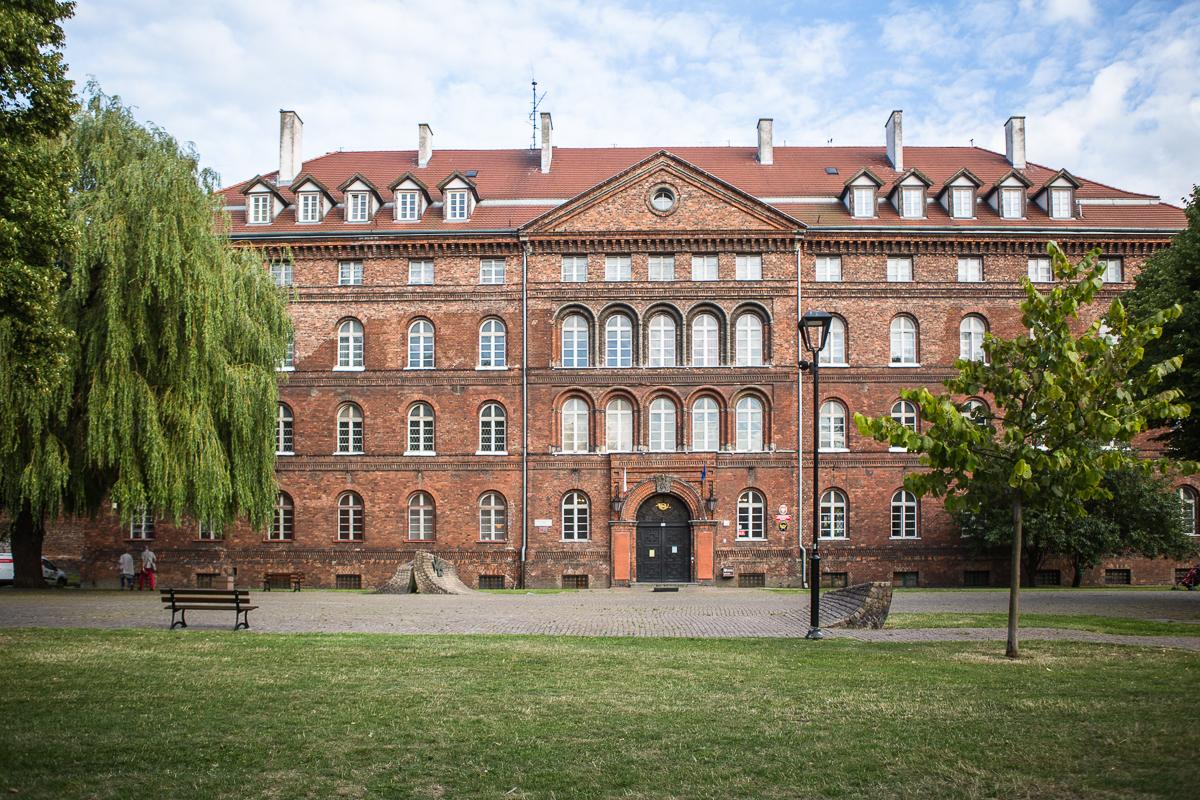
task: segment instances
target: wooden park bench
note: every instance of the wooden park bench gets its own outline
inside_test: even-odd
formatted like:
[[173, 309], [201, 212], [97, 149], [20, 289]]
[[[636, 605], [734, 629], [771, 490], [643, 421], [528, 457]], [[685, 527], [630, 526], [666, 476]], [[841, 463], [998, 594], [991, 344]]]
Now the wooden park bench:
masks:
[[249, 603], [249, 592], [245, 590], [183, 589], [160, 589], [161, 598], [165, 608], [169, 608], [172, 614], [171, 630], [177, 627], [188, 627], [186, 621], [186, 611], [235, 611], [235, 630], [248, 627], [248, 612], [258, 607]]
[[296, 572], [291, 573], [268, 573], [264, 574], [263, 583], [263, 591], [270, 591], [274, 588], [290, 587], [291, 591], [295, 592], [299, 592], [305, 577], [304, 573]]

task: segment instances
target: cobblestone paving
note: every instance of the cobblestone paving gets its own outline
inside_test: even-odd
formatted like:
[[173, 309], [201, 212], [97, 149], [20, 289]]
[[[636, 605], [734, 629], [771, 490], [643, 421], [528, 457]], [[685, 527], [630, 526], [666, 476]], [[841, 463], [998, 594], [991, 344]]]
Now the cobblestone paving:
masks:
[[[597, 590], [556, 594], [378, 595], [322, 591], [251, 593], [259, 608], [250, 615], [252, 630], [264, 632], [349, 632], [698, 637], [799, 637], [807, 631], [807, 594], [764, 591], [687, 587], [677, 593], [653, 593], [646, 589]], [[17, 591], [0, 589], [0, 627], [165, 627], [169, 620], [155, 593], [84, 590]], [[1077, 591], [1069, 592], [1030, 592], [1023, 596], [1024, 612], [1094, 614], [1152, 619], [1200, 620], [1200, 593]], [[1008, 596], [1003, 592], [897, 592], [893, 612], [948, 612], [1005, 611]], [[830, 631], [828, 635], [872, 641], [947, 641], [1004, 639], [1003, 630], [967, 629], [935, 629], [927, 630]], [[1119, 636], [1067, 630], [1025, 629], [1024, 639], [1046, 638], [1200, 649], [1200, 638]], [[192, 629], [216, 629], [233, 626], [231, 613], [200, 613], [190, 615]]]

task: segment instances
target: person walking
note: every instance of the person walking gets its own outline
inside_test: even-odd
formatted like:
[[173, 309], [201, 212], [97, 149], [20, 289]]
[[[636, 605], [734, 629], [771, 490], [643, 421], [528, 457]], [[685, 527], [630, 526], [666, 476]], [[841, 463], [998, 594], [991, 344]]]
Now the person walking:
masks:
[[118, 563], [118, 568], [120, 575], [120, 587], [122, 591], [127, 587], [132, 591], [134, 587], [134, 577], [135, 573], [134, 560], [130, 552], [126, 551], [120, 557]]
[[[148, 581], [150, 590], [154, 590], [156, 586], [156, 556], [147, 544], [141, 554], [142, 566], [142, 576], [145, 581]], [[139, 591], [142, 587], [142, 582], [139, 580]]]

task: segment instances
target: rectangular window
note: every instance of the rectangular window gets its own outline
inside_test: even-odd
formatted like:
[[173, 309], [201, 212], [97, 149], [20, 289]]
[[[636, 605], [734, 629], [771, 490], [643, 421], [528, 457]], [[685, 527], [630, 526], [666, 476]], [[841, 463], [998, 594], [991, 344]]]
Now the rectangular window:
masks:
[[1037, 570], [1034, 576], [1034, 586], [1057, 586], [1061, 585], [1061, 572], [1058, 570]]
[[271, 222], [271, 216], [272, 196], [266, 193], [249, 195], [250, 210], [249, 217], [250, 222], [256, 224], [262, 224]]
[[990, 572], [987, 570], [964, 570], [964, 581], [963, 585], [966, 587], [986, 587], [990, 585]]
[[276, 369], [280, 371], [290, 371], [294, 370], [295, 352], [294, 335], [289, 333], [284, 357], [281, 360]]
[[983, 265], [982, 258], [978, 257], [959, 257], [957, 263], [957, 278], [958, 282], [983, 282]]
[[756, 281], [762, 279], [762, 259], [761, 255], [737, 255], [735, 262], [735, 279], [739, 281]]
[[1106, 569], [1104, 577], [1104, 585], [1131, 585], [1132, 581], [1131, 569]]
[[320, 221], [320, 194], [316, 192], [300, 192], [299, 197], [298, 222], [303, 223], [315, 223]]
[[562, 577], [562, 588], [567, 589], [573, 589], [580, 590], [589, 588], [589, 576], [585, 574], [579, 575], [564, 574]]
[[893, 586], [905, 588], [916, 588], [919, 584], [919, 572], [915, 571], [893, 572]]
[[913, 279], [913, 262], [911, 257], [888, 257], [887, 262], [887, 282], [911, 282]]
[[869, 187], [857, 187], [853, 189], [852, 202], [853, 216], [857, 218], [871, 218], [875, 216], [875, 212], [874, 189]]
[[369, 193], [365, 192], [349, 192], [346, 197], [347, 222], [364, 222], [368, 221], [369, 198]]
[[956, 187], [951, 190], [951, 213], [953, 217], [961, 219], [970, 218], [974, 216], [973, 190], [965, 187]]
[[214, 588], [214, 581], [220, 577], [218, 573], [196, 573], [196, 588]]
[[357, 574], [340, 574], [335, 576], [335, 588], [341, 590], [359, 590], [362, 588], [361, 575]]
[[840, 256], [820, 256], [816, 258], [815, 269], [815, 280], [819, 282], [840, 282], [842, 279], [842, 262]]
[[1071, 207], [1071, 198], [1072, 190], [1064, 188], [1054, 188], [1050, 190], [1050, 214], [1053, 219], [1068, 219], [1072, 218]]
[[459, 190], [461, 191], [452, 191], [447, 194], [447, 219], [452, 220], [466, 220], [468, 217], [468, 192]]
[[587, 282], [587, 256], [583, 255], [568, 255], [562, 257], [561, 278], [562, 282]]
[[485, 258], [480, 260], [480, 283], [487, 285], [505, 284], [505, 273], [506, 261], [502, 258]]
[[135, 512], [130, 524], [130, 539], [141, 540], [150, 540], [155, 538], [155, 525], [154, 518], [147, 509], [140, 509]]
[[924, 191], [916, 187], [904, 187], [901, 189], [902, 211], [902, 216], [906, 218], [922, 218], [924, 215]]
[[361, 261], [339, 261], [339, 285], [361, 285], [363, 281], [363, 270]]
[[479, 575], [478, 580], [478, 589], [505, 589], [505, 576], [501, 575]]
[[715, 255], [692, 255], [692, 281], [713, 281], [718, 280], [718, 257]]
[[1053, 279], [1051, 260], [1047, 257], [1038, 257], [1028, 259], [1028, 276], [1030, 281], [1042, 283], [1050, 283]]
[[738, 573], [738, 584], [739, 588], [761, 588], [766, 586], [765, 573]]
[[648, 262], [648, 281], [671, 281], [675, 280], [675, 259], [673, 255], [650, 255]]
[[627, 255], [610, 255], [605, 257], [605, 281], [627, 281], [631, 280], [631, 257]]
[[848, 572], [824, 572], [822, 584], [827, 588], [844, 588], [848, 586]]
[[413, 259], [409, 261], [409, 285], [434, 285], [434, 264], [432, 260], [424, 259]]
[[1018, 188], [1003, 188], [1001, 191], [1001, 216], [1006, 219], [1018, 219], [1022, 217], [1023, 213], [1023, 204], [1022, 200], [1023, 190]]
[[1118, 257], [1101, 258], [1101, 262], [1104, 266], [1104, 271], [1102, 275], [1102, 279], [1104, 283], [1120, 283], [1124, 281], [1123, 272], [1123, 260]]
[[396, 206], [396, 219], [402, 221], [416, 221], [419, 217], [419, 213], [418, 192], [412, 191], [396, 192], [395, 200]]
[[223, 539], [223, 529], [219, 523], [210, 522], [201, 520], [198, 525], [198, 539], [208, 541], [215, 541]]
[[272, 262], [269, 267], [271, 275], [276, 285], [281, 287], [293, 285], [293, 265], [289, 262]]

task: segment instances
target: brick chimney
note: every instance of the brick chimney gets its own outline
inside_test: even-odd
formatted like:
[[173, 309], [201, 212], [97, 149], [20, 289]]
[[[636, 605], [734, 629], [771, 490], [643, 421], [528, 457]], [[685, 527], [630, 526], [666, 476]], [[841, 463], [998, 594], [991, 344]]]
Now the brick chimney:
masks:
[[540, 112], [541, 136], [541, 172], [545, 174], [550, 172], [553, 152], [552, 137], [553, 128], [551, 114], [548, 112]]
[[758, 140], [757, 157], [758, 162], [763, 165], [773, 165], [773, 119], [769, 118], [759, 118], [757, 126], [757, 136]]
[[302, 167], [302, 136], [303, 122], [295, 111], [280, 109], [279, 167], [278, 176], [276, 181], [277, 185], [286, 186], [290, 184]]
[[887, 157], [894, 170], [901, 173], [904, 169], [902, 123], [902, 110], [893, 110], [885, 126], [887, 153]]
[[1025, 169], [1027, 165], [1026, 160], [1025, 118], [1021, 116], [1011, 116], [1005, 124], [1006, 159], [1016, 169]]
[[432, 143], [433, 133], [431, 127], [426, 123], [419, 124], [418, 148], [418, 167], [423, 168], [427, 166], [432, 156]]

